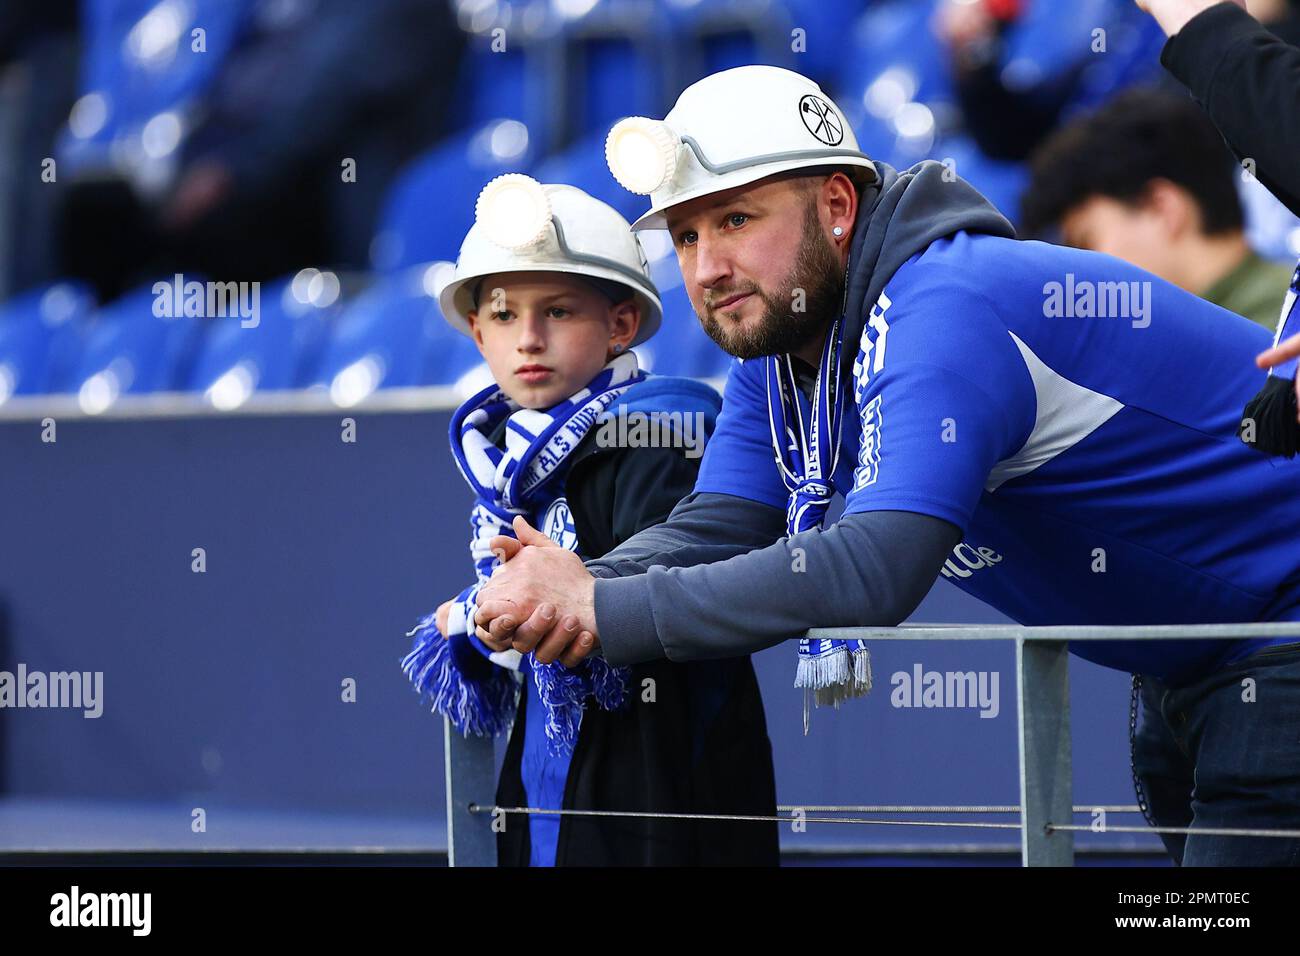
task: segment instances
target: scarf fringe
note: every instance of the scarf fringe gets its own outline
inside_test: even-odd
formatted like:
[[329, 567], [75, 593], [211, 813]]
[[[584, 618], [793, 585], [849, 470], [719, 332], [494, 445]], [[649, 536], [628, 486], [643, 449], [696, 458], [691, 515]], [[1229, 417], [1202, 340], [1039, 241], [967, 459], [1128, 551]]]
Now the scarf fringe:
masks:
[[836, 709], [846, 700], [866, 696], [872, 688], [873, 680], [869, 650], [866, 646], [851, 649], [846, 645], [839, 645], [817, 657], [800, 655], [794, 686], [804, 689], [804, 735], [808, 734], [810, 727], [810, 697], [814, 707], [830, 706]]
[[628, 669], [612, 667], [601, 658], [591, 658], [575, 669], [570, 669], [559, 663], [538, 664], [533, 657], [530, 662], [539, 696], [546, 708], [546, 734], [551, 755], [570, 755], [575, 748], [586, 700], [591, 695], [602, 709], [612, 711], [621, 709], [627, 698]]
[[497, 736], [508, 731], [513, 721], [518, 687], [510, 671], [494, 666], [486, 679], [466, 680], [455, 663], [450, 640], [443, 637], [436, 627], [436, 614], [429, 614], [407, 635], [415, 637], [412, 651], [402, 660], [402, 669], [421, 697], [428, 700], [434, 713], [443, 714], [462, 735]]

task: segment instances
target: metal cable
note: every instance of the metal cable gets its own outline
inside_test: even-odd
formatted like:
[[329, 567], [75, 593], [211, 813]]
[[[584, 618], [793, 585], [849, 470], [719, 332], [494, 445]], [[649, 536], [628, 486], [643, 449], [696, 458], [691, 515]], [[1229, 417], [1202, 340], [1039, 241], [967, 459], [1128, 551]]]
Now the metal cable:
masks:
[[557, 810], [527, 807], [488, 807], [471, 803], [468, 808], [470, 813], [496, 813], [533, 815], [537, 814], [586, 817], [647, 818], [727, 822], [828, 823], [845, 824], [980, 828], [1007, 829], [1020, 829], [1020, 823], [969, 822], [947, 821], [882, 820], [842, 817], [808, 817], [798, 818], [789, 816], [747, 815], [581, 810]]
[[[724, 822], [830, 823], [862, 825], [918, 826], [999, 829], [1021, 829], [1021, 823], [957, 821], [886, 820], [843, 817], [802, 817], [760, 815], [588, 810], [487, 806], [471, 803], [467, 809], [472, 814], [489, 814], [552, 815], [581, 817], [670, 819]], [[1100, 832], [1090, 825], [1047, 823], [1045, 831], [1148, 833], [1173, 833], [1202, 836], [1231, 836], [1277, 838], [1300, 838], [1300, 830], [1239, 828], [1210, 828], [1105, 826]], [[1076, 812], [1087, 812], [1093, 808], [1076, 809]]]

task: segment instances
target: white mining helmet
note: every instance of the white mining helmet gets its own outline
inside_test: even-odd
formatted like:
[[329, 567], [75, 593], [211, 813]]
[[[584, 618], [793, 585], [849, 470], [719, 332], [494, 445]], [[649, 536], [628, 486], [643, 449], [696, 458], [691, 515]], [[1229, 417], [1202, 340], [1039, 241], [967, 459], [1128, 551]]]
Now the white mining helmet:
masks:
[[663, 210], [691, 199], [744, 185], [783, 171], [830, 165], [862, 166], [875, 172], [871, 159], [859, 150], [857, 139], [842, 113], [815, 82], [795, 72], [770, 66], [750, 65], [715, 73], [686, 88], [663, 121], [642, 117], [623, 118], [611, 130], [606, 141], [606, 160], [615, 179], [631, 192], [651, 196], [652, 208], [632, 224], [632, 229], [667, 228]]
[[462, 244], [453, 279], [439, 294], [439, 303], [447, 322], [469, 335], [468, 313], [475, 310], [475, 287], [486, 276], [511, 272], [553, 272], [611, 280], [626, 286], [640, 308], [640, 324], [632, 346], [650, 339], [661, 323], [662, 308], [657, 289], [650, 278], [647, 257], [627, 221], [615, 209], [570, 185], [541, 183], [523, 174], [513, 173], [496, 177], [483, 188], [476, 203], [476, 220]]

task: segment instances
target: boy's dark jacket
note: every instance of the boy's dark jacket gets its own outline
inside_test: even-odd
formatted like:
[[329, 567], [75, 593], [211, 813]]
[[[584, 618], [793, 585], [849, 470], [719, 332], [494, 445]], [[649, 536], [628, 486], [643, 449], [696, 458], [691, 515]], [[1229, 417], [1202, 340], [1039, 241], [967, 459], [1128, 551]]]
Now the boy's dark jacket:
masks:
[[[564, 809], [776, 815], [774, 772], [760, 692], [750, 660], [744, 657], [680, 664], [665, 661], [633, 666], [627, 706], [614, 713], [593, 706], [585, 710], [566, 785]], [[699, 459], [686, 457], [685, 449], [601, 447], [596, 426], [573, 453], [564, 489], [578, 538], [578, 552], [585, 560], [600, 556], [644, 528], [660, 523], [694, 485]], [[559, 828], [556, 866], [735, 865], [777, 865], [778, 859], [777, 824], [770, 822], [721, 822], [631, 818], [564, 817]], [[522, 694], [495, 797], [501, 807], [527, 805], [520, 772], [528, 694]], [[511, 814], [498, 838], [498, 862], [504, 866], [528, 866], [530, 850], [526, 817]], [[655, 376], [636, 388], [637, 400], [630, 408], [651, 404], [676, 388], [699, 394], [698, 383]], [[653, 701], [644, 701], [646, 686], [653, 686]]]

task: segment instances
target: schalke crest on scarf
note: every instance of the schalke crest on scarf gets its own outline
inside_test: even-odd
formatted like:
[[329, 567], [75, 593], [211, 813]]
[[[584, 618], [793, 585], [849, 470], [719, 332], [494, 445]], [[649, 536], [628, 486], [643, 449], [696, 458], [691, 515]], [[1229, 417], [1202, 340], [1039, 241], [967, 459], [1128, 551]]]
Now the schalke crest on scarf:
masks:
[[[402, 667], [417, 689], [431, 698], [433, 711], [446, 715], [461, 732], [494, 735], [505, 731], [513, 720], [520, 655], [512, 650], [488, 655], [495, 666], [482, 668], [484, 648], [474, 635], [475, 597], [500, 562], [489, 546], [495, 535], [513, 536], [512, 519], [521, 514], [540, 528], [540, 518], [562, 493], [568, 457], [607, 410], [632, 386], [645, 379], [633, 352], [615, 357], [586, 387], [548, 410], [523, 409], [494, 384], [469, 399], [452, 417], [450, 432], [453, 456], [463, 477], [477, 495], [470, 517], [472, 531], [470, 550], [478, 580], [454, 599], [445, 641], [436, 629], [435, 614], [426, 615], [411, 633], [416, 640]], [[546, 712], [546, 734], [553, 753], [571, 753], [579, 730], [583, 706], [590, 695], [605, 709], [621, 708], [626, 696], [627, 668], [613, 668], [602, 658], [589, 658], [571, 670], [556, 662], [541, 665], [530, 655], [529, 665]], [[490, 439], [505, 421], [505, 448], [500, 448]]]
[[[832, 478], [839, 460], [840, 435], [845, 403], [844, 391], [840, 386], [844, 324], [842, 316], [834, 321], [826, 336], [810, 407], [805, 415], [790, 355], [768, 356], [766, 381], [771, 438], [777, 465], [788, 494], [787, 535], [792, 535], [821, 526], [834, 493]], [[799, 642], [795, 686], [804, 688], [804, 731], [809, 732], [809, 694], [817, 705], [838, 706], [843, 700], [868, 694], [872, 684], [869, 653], [863, 640], [818, 640], [803, 638]]]

